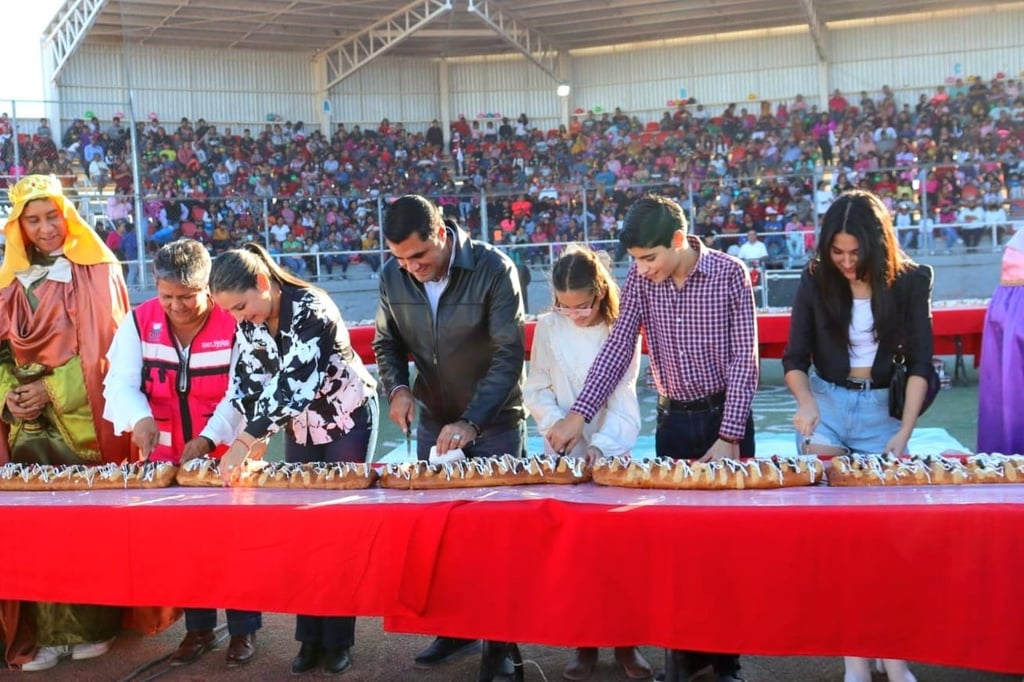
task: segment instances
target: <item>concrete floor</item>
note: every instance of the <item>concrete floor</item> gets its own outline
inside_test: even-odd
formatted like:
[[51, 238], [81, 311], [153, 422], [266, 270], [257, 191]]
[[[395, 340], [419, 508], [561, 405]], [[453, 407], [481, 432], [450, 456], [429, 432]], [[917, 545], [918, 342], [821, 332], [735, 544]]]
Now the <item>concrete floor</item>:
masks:
[[[430, 642], [429, 637], [383, 633], [380, 619], [362, 618], [357, 623], [357, 644], [353, 651], [354, 668], [338, 678], [353, 682], [476, 682], [479, 662], [478, 655], [467, 656], [435, 670], [422, 671], [412, 668], [412, 657]], [[210, 652], [194, 664], [177, 669], [158, 679], [169, 682], [196, 682], [215, 679], [224, 681], [321, 679], [330, 677], [313, 672], [300, 678], [289, 674], [290, 661], [299, 648], [292, 638], [294, 623], [293, 617], [279, 614], [264, 614], [264, 626], [259, 635], [257, 658], [246, 667], [231, 669], [225, 668], [223, 648]], [[39, 673], [0, 672], [0, 679], [37, 679], [49, 682], [93, 682], [122, 680], [134, 669], [173, 650], [184, 634], [183, 621], [156, 637], [122, 636], [108, 655], [88, 661], [63, 662], [50, 671]], [[836, 658], [747, 656], [742, 659], [744, 673], [748, 682], [842, 682], [842, 661]], [[531, 682], [562, 680], [561, 674], [571, 652], [566, 649], [524, 644], [521, 649], [527, 664], [525, 679]], [[970, 670], [911, 664], [919, 682], [1020, 682], [1020, 676], [994, 674]], [[602, 650], [600, 662], [592, 682], [620, 682], [628, 679], [614, 663], [610, 650]], [[641, 650], [657, 671], [663, 668], [663, 650], [645, 647]], [[884, 675], [876, 675], [875, 682], [884, 682]], [[711, 682], [706, 676], [699, 682]]]

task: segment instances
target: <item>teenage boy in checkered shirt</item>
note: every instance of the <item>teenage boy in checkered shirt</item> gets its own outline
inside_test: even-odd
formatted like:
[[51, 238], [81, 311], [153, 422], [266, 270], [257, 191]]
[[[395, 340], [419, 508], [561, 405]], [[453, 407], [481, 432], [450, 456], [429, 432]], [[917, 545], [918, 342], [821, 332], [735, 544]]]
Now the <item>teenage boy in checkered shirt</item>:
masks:
[[[626, 370], [641, 328], [646, 336], [655, 382], [659, 393], [656, 444], [657, 456], [705, 461], [754, 456], [754, 430], [751, 406], [758, 382], [759, 364], [754, 301], [749, 273], [740, 260], [704, 246], [698, 238], [687, 234], [687, 222], [681, 207], [668, 197], [648, 196], [639, 200], [627, 213], [619, 241], [634, 259], [622, 288], [620, 317], [588, 373], [584, 388], [567, 416], [552, 426], [546, 437], [556, 452], [571, 450], [585, 425], [605, 403]], [[740, 681], [738, 656], [719, 654], [712, 656], [717, 682]]]

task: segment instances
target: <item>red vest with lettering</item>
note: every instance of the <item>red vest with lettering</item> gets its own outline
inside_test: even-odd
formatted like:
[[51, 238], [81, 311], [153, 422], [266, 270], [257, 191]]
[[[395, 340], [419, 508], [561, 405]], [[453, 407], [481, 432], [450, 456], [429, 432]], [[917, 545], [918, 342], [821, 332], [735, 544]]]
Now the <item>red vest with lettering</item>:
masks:
[[[191, 344], [187, 366], [182, 362], [171, 334], [169, 323], [158, 299], [152, 299], [140, 305], [133, 313], [142, 348], [142, 391], [147, 396], [159, 433], [158, 445], [150, 456], [149, 460], [178, 462], [185, 443], [198, 436], [227, 392], [232, 348], [236, 323], [232, 315], [214, 304], [206, 322]], [[219, 457], [227, 449], [221, 445], [210, 456]]]

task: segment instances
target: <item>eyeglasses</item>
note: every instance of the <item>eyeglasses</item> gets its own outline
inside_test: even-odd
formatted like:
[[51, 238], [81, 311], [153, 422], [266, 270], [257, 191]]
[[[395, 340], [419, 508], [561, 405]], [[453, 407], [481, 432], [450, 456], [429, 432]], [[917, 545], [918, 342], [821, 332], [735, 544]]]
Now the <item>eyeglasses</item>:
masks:
[[583, 318], [588, 317], [593, 313], [596, 302], [596, 297], [585, 307], [568, 307], [556, 305], [552, 308], [554, 312], [565, 316]]

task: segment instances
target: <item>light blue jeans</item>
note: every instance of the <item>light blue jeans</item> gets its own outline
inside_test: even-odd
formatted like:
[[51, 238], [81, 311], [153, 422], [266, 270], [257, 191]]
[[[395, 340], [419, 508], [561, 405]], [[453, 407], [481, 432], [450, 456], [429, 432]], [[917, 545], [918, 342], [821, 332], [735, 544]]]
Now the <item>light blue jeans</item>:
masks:
[[[889, 415], [888, 398], [889, 392], [888, 388], [869, 390], [853, 390], [826, 381], [812, 371], [809, 376], [810, 389], [819, 409], [820, 422], [809, 440], [813, 443], [841, 447], [855, 453], [881, 453], [890, 439], [900, 430], [901, 422]], [[802, 452], [804, 437], [797, 432], [796, 436], [798, 452]]]

